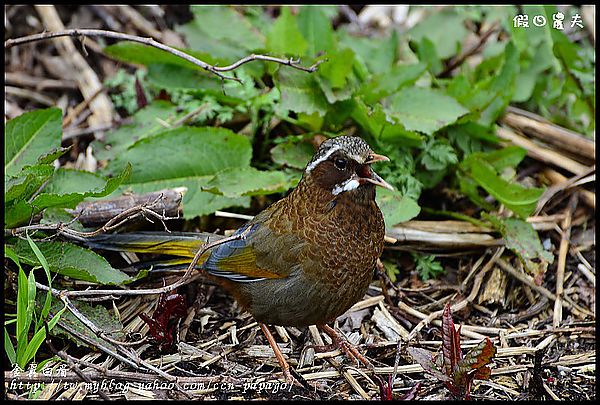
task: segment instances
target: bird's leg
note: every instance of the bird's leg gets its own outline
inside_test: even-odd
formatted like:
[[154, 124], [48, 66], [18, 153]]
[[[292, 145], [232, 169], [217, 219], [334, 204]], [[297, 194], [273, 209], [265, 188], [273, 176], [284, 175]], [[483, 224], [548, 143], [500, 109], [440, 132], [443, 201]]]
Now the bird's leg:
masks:
[[373, 369], [374, 367], [372, 363], [353, 345], [349, 342], [342, 336], [339, 334], [331, 327], [326, 324], [321, 324], [316, 326], [327, 334], [332, 339], [333, 343], [329, 347], [333, 346], [334, 348], [339, 349], [347, 355], [350, 359], [361, 363], [369, 369]]
[[284, 377], [289, 384], [294, 384], [295, 380], [292, 376], [290, 372], [290, 366], [284, 358], [282, 353], [277, 344], [274, 337], [271, 332], [265, 323], [259, 323], [260, 327], [267, 339], [278, 361], [283, 372]]

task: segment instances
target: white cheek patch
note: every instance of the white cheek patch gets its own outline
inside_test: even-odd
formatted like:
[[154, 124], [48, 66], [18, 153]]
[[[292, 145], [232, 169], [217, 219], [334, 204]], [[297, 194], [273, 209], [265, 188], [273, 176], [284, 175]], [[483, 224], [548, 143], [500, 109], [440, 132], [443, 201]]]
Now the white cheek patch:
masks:
[[332, 195], [337, 195], [343, 192], [344, 192], [356, 189], [360, 186], [360, 183], [355, 179], [351, 178], [340, 184], [335, 186], [332, 190]]
[[338, 146], [334, 146], [318, 159], [314, 161], [307, 166], [305, 171], [306, 173], [310, 173], [317, 165], [326, 160], [336, 151], [340, 149], [340, 147]]

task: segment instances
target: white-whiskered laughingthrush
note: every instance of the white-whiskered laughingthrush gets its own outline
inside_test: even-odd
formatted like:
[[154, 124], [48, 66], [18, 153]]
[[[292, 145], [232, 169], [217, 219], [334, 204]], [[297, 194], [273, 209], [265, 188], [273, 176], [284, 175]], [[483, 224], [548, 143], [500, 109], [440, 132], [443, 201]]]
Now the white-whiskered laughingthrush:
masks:
[[[371, 163], [390, 160], [373, 152], [367, 143], [359, 137], [340, 136], [323, 142], [307, 165], [300, 183], [285, 197], [265, 209], [236, 231], [236, 235], [245, 232], [245, 238], [226, 242], [205, 253], [199, 262], [209, 278], [225, 288], [258, 322], [273, 348], [287, 380], [292, 380], [288, 365], [266, 325], [297, 326], [316, 325], [333, 339], [334, 343], [350, 356], [364, 360], [360, 353], [328, 325], [363, 297], [372, 279], [373, 272], [384, 245], [384, 218], [375, 200], [376, 186], [393, 188], [371, 169]], [[174, 233], [141, 232], [103, 235], [91, 241], [90, 246], [106, 249], [169, 254], [192, 258], [207, 238]]]

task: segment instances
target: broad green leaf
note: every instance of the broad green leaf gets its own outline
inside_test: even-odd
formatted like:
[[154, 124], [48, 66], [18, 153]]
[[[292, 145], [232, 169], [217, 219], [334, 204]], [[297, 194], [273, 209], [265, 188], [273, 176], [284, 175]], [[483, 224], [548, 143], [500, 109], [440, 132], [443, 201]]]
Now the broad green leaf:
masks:
[[411, 38], [420, 41], [424, 38], [428, 38], [436, 47], [437, 53], [442, 60], [451, 57], [460, 53], [461, 45], [469, 32], [464, 25], [464, 17], [457, 14], [450, 8], [439, 12], [435, 12], [417, 24], [406, 33]]
[[21, 169], [27, 165], [32, 165], [36, 163], [41, 155], [54, 148], [59, 148], [62, 135], [62, 125], [61, 110], [58, 108], [50, 108], [25, 113], [9, 121], [5, 125], [5, 149], [4, 153], [5, 161], [5, 176], [15, 176]]
[[284, 173], [275, 171], [260, 171], [251, 167], [242, 169], [236, 168], [224, 170], [216, 174], [204, 189], [206, 191], [232, 198], [246, 196], [269, 194], [286, 191], [290, 186]]
[[382, 74], [375, 75], [367, 82], [362, 85], [359, 93], [367, 104], [373, 104], [383, 98], [395, 92], [402, 87], [413, 84], [426, 70], [426, 65], [422, 63], [406, 64], [395, 66], [389, 71]]
[[435, 44], [427, 37], [423, 37], [418, 45], [417, 52], [419, 59], [422, 63], [426, 64], [429, 70], [433, 75], [437, 75], [441, 73], [443, 69], [443, 65], [437, 53]]
[[398, 93], [390, 96], [390, 107], [386, 110], [394, 117], [408, 130], [413, 130], [422, 132], [429, 135], [446, 126], [453, 123], [461, 116], [469, 112], [453, 98], [438, 90], [419, 87], [415, 86], [401, 89]]
[[366, 131], [376, 138], [391, 144], [407, 146], [420, 146], [422, 143], [423, 136], [416, 132], [407, 130], [393, 118], [384, 111], [379, 103], [371, 110], [363, 101], [355, 97], [354, 102], [354, 107], [351, 114], [352, 118]]
[[182, 89], [191, 89], [204, 92], [211, 94], [218, 95], [222, 94], [222, 80], [215, 75], [203, 74], [197, 71], [180, 66], [171, 64], [155, 63], [148, 64], [148, 73], [147, 78], [150, 83], [159, 88], [170, 91]]
[[417, 202], [409, 197], [403, 195], [397, 191], [392, 191], [385, 189], [377, 189], [376, 201], [384, 216], [384, 220], [387, 228], [392, 227], [398, 223], [405, 222], [417, 216], [420, 212], [420, 208]]
[[27, 200], [51, 177], [55, 169], [51, 164], [40, 164], [33, 166], [27, 166], [20, 171], [15, 177], [5, 177], [5, 203], [8, 203], [14, 200]]
[[341, 88], [346, 84], [348, 76], [352, 71], [354, 60], [354, 52], [347, 48], [327, 54], [327, 61], [323, 63], [319, 66], [318, 75], [328, 80], [332, 88]]
[[[151, 64], [167, 64], [174, 65], [196, 71], [200, 70], [205, 71], [200, 66], [183, 58], [157, 48], [138, 43], [128, 41], [124, 41], [106, 47], [102, 50], [108, 55], [114, 58], [125, 62], [148, 66]], [[212, 57], [208, 54], [204, 52], [199, 52], [188, 49], [176, 49], [209, 64], [214, 64], [224, 61], [221, 59]]]
[[74, 208], [74, 206], [88, 197], [103, 197], [115, 191], [118, 186], [131, 174], [131, 166], [127, 165], [119, 175], [115, 177], [107, 179], [89, 172], [65, 169], [60, 169], [56, 171], [56, 180], [53, 176], [48, 183], [47, 187], [30, 202], [26, 201], [20, 201], [16, 204], [8, 208], [5, 212], [5, 226], [10, 228], [20, 224], [29, 219], [32, 215], [50, 207], [55, 207]]
[[344, 29], [336, 31], [340, 35], [339, 44], [339, 48], [347, 47], [353, 50], [358, 60], [367, 67], [369, 72], [373, 74], [383, 74], [391, 69], [397, 58], [398, 50], [398, 35], [394, 29], [388, 38], [358, 37], [348, 33]]
[[[45, 258], [51, 271], [78, 280], [88, 281], [101, 284], [116, 285], [121, 285], [134, 280], [119, 270], [112, 268], [108, 262], [102, 257], [88, 249], [70, 243], [50, 241], [46, 242], [36, 241], [37, 246]], [[34, 252], [26, 241], [18, 240], [14, 246], [14, 250], [21, 261], [30, 265], [39, 265], [40, 263]]]
[[250, 197], [243, 197], [231, 198], [201, 190], [207, 186], [210, 181], [214, 176], [210, 175], [206, 176], [199, 176], [181, 177], [177, 178], [124, 185], [119, 188], [118, 193], [134, 193], [139, 194], [177, 187], [185, 187], [186, 191], [182, 199], [183, 217], [189, 219], [199, 216], [212, 214], [216, 211], [235, 206], [249, 208], [250, 206]]
[[323, 117], [329, 108], [328, 103], [324, 94], [313, 76], [306, 72], [280, 67], [275, 77], [277, 85], [281, 93], [281, 100], [278, 106], [280, 113], [287, 115], [287, 111], [310, 114], [316, 113]]
[[224, 169], [234, 167], [242, 168], [249, 165], [252, 151], [249, 139], [224, 128], [208, 127], [190, 127], [184, 126], [171, 130], [165, 131], [156, 135], [139, 140], [114, 159], [108, 167], [114, 170], [129, 161], [133, 168], [131, 176], [124, 184], [132, 184], [187, 177], [212, 175]]
[[297, 18], [297, 22], [299, 30], [307, 43], [307, 50], [306, 54], [309, 56], [317, 56], [318, 53], [325, 52], [329, 59], [330, 53], [333, 49], [335, 40], [334, 33], [328, 18], [321, 6], [301, 6]]
[[521, 218], [525, 218], [531, 214], [535, 208], [538, 200], [545, 189], [539, 188], [527, 188], [515, 183], [510, 183], [497, 175], [493, 166], [487, 162], [480, 159], [474, 159], [471, 168], [471, 177], [483, 188], [490, 194]]
[[102, 141], [95, 141], [92, 143], [96, 157], [100, 160], [104, 160], [111, 159], [121, 154], [130, 146], [137, 141], [142, 139], [160, 133], [170, 128], [166, 125], [172, 124], [184, 115], [177, 112], [177, 107], [173, 104], [167, 101], [157, 100], [136, 112], [131, 118], [132, 122], [121, 126], [117, 129], [107, 133]]
[[282, 7], [280, 15], [272, 25], [270, 30], [267, 35], [266, 46], [268, 51], [276, 55], [286, 55], [296, 57], [305, 55], [308, 48], [308, 44], [298, 27], [297, 18], [292, 15], [288, 7]]
[[272, 160], [276, 163], [298, 169], [304, 169], [314, 154], [314, 148], [309, 142], [294, 142], [288, 139], [287, 141], [279, 144], [272, 148], [270, 152]]
[[212, 179], [214, 175], [223, 170], [233, 168], [241, 169], [249, 167], [252, 154], [252, 148], [249, 139], [224, 128], [202, 127], [189, 127], [185, 126], [140, 139], [107, 165], [108, 172], [130, 161], [134, 169], [130, 178], [120, 187], [119, 192], [127, 192], [144, 193], [168, 188], [187, 187], [182, 203], [185, 218], [192, 218], [199, 215], [208, 215], [216, 210], [234, 206], [249, 206], [249, 197], [231, 198], [201, 191]]
[[[264, 35], [252, 25], [247, 18], [230, 6], [195, 5], [190, 8], [194, 15], [194, 19], [186, 24], [178, 27], [177, 30], [185, 35], [187, 42], [192, 49], [203, 52], [215, 58], [219, 58], [229, 63], [246, 56], [256, 50], [264, 48], [265, 42]], [[261, 65], [254, 62], [252, 67], [258, 67]]]

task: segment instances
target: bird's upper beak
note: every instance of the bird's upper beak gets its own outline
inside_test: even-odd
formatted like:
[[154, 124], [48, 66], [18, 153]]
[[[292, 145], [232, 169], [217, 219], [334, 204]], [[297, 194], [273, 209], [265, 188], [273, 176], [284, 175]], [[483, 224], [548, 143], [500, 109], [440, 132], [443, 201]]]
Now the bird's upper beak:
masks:
[[365, 166], [366, 170], [362, 173], [359, 181], [364, 182], [368, 182], [373, 184], [393, 191], [395, 189], [391, 185], [384, 180], [375, 172], [368, 165], [375, 162], [384, 161], [391, 161], [387, 156], [371, 153], [365, 162]]
[[384, 161], [390, 161], [390, 159], [386, 156], [373, 153], [370, 153], [365, 163], [366, 164], [370, 164], [375, 162]]

